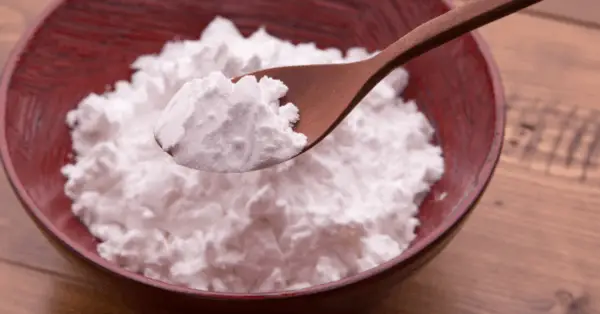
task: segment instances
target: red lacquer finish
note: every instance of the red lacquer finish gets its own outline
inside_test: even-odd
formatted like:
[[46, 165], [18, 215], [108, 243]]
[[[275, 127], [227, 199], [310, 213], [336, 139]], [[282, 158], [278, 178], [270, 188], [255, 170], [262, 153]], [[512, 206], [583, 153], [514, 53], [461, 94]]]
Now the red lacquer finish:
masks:
[[[162, 283], [121, 269], [99, 257], [95, 250], [97, 242], [70, 211], [71, 202], [63, 195], [64, 180], [59, 169], [68, 161], [71, 143], [64, 115], [90, 92], [102, 92], [107, 85], [130, 76], [129, 64], [139, 55], [158, 52], [166, 41], [181, 38], [197, 38], [205, 26], [217, 15], [233, 19], [246, 35], [264, 24], [271, 34], [297, 42], [315, 41], [319, 47], [336, 47], [345, 49], [356, 45], [376, 49], [384, 47], [421, 23], [447, 11], [450, 6], [441, 0], [315, 0], [293, 1], [271, 0], [70, 0], [55, 2], [39, 22], [19, 44], [4, 71], [0, 87], [0, 152], [11, 183], [28, 213], [52, 243], [68, 257], [122, 287], [126, 285], [131, 301], [142, 296], [146, 302], [182, 311], [195, 309], [210, 313], [235, 313], [250, 312], [273, 313], [350, 313], [379, 300], [395, 284], [419, 268], [438, 253], [456, 233], [474, 207], [489, 182], [501, 151], [505, 116], [503, 93], [496, 68], [486, 47], [477, 35], [466, 35], [411, 61], [407, 66], [411, 76], [409, 87], [403, 96], [416, 101], [437, 129], [437, 140], [443, 148], [447, 170], [442, 180], [436, 184], [421, 207], [418, 238], [404, 254], [385, 264], [356, 276], [328, 284], [293, 292], [252, 295], [208, 293]], [[443, 192], [448, 194], [443, 200], [436, 200]]]

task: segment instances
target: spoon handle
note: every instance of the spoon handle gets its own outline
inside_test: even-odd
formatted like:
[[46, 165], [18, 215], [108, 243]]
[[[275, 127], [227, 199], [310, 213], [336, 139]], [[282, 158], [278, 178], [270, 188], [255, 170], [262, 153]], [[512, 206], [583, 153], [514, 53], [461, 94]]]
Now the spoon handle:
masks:
[[416, 57], [451, 40], [480, 27], [532, 5], [543, 0], [476, 0], [453, 9], [419, 26], [401, 38], [370, 60], [377, 63], [378, 71], [371, 77], [370, 82], [377, 82], [396, 68]]

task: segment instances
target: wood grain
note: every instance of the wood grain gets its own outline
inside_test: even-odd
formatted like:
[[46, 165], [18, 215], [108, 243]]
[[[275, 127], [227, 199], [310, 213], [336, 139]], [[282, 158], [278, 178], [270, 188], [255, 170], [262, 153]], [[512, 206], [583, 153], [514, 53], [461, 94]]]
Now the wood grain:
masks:
[[[572, 23], [587, 27], [600, 28], [600, 2], [596, 0], [546, 0], [524, 10], [528, 13], [539, 16], [543, 16], [559, 20], [563, 22]], [[455, 3], [462, 3], [473, 0], [454, 0]]]
[[[452, 244], [422, 272], [399, 287], [386, 303], [373, 313], [462, 314], [476, 313], [521, 314], [585, 314], [600, 313], [600, 234], [597, 225], [600, 220], [600, 147], [600, 111], [598, 83], [600, 79], [600, 30], [536, 15], [520, 14], [495, 23], [482, 30], [501, 69], [509, 98], [509, 105], [506, 143], [501, 163], [488, 191], [470, 220]], [[154, 313], [128, 304], [118, 297], [118, 288], [110, 289], [64, 261], [43, 238], [26, 216], [9, 188], [5, 178], [0, 176], [0, 198], [3, 204], [0, 219], [0, 313], [12, 314], [61, 313], [109, 313], [113, 314]], [[42, 0], [4, 0], [0, 6], [0, 59], [5, 58], [11, 46], [46, 1]]]
[[596, 0], [546, 0], [528, 10], [532, 12], [541, 13], [545, 15], [551, 16], [564, 19], [585, 25], [600, 27], [600, 2]]
[[0, 304], [0, 313], [15, 314], [54, 313], [86, 313], [90, 314], [119, 313], [132, 313], [123, 307], [119, 307], [119, 312], [115, 312], [115, 307], [110, 297], [106, 297], [106, 293], [89, 285], [74, 281], [66, 280], [55, 276], [5, 263], [0, 263], [0, 273], [2, 277], [0, 284], [0, 293], [2, 300]]

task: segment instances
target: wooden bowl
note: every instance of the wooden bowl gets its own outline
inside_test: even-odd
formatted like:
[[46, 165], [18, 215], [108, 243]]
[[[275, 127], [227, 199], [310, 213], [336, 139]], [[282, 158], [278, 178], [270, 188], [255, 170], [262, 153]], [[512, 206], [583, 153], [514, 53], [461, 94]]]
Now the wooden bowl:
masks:
[[422, 204], [419, 216], [422, 222], [413, 245], [400, 256], [380, 266], [352, 277], [328, 284], [292, 292], [244, 295], [203, 292], [155, 281], [125, 270], [102, 259], [96, 252], [96, 241], [70, 210], [71, 202], [63, 193], [64, 179], [59, 170], [68, 160], [71, 149], [69, 131], [65, 123], [65, 114], [90, 92], [102, 92], [106, 85], [130, 76], [129, 64], [139, 55], [158, 52], [166, 41], [181, 38], [197, 38], [205, 26], [217, 15], [233, 19], [246, 35], [264, 24], [271, 34], [297, 42], [315, 41], [320, 47], [347, 48], [360, 45], [372, 49], [382, 48], [421, 23], [447, 11], [450, 6], [441, 0], [296, 0], [70, 0], [54, 2], [39, 21], [17, 46], [4, 71], [0, 87], [0, 147], [2, 159], [9, 178], [26, 211], [53, 244], [73, 260], [92, 269], [121, 287], [127, 286], [132, 299], [140, 293], [147, 303], [156, 301], [181, 309], [198, 308], [210, 313], [232, 312], [349, 313], [378, 300], [395, 284], [420, 267], [439, 252], [453, 236], [475, 206], [492, 175], [501, 151], [505, 118], [503, 93], [496, 68], [486, 47], [477, 35], [466, 35], [407, 64], [411, 77], [405, 97], [415, 99], [437, 129], [437, 140], [443, 148], [447, 171]]

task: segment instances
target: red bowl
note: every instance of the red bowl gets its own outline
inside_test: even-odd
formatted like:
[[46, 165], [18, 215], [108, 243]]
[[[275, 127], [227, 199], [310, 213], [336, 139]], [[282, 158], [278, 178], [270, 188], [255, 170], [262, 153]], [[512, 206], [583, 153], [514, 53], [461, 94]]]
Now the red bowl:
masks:
[[71, 143], [64, 116], [88, 93], [104, 91], [106, 85], [131, 76], [129, 65], [138, 55], [158, 52], [166, 41], [181, 38], [197, 38], [205, 26], [217, 15], [232, 19], [246, 35], [263, 25], [274, 35], [297, 42], [315, 41], [318, 46], [346, 49], [354, 45], [379, 50], [420, 24], [449, 10], [449, 5], [442, 0], [308, 0], [302, 1], [258, 0], [70, 0], [54, 2], [39, 21], [17, 46], [4, 71], [0, 87], [0, 153], [9, 178], [26, 211], [53, 244], [73, 260], [88, 266], [120, 285], [134, 285], [127, 291], [143, 292], [145, 299], [199, 309], [213, 313], [228, 312], [351, 312], [378, 300], [396, 283], [426, 263], [447, 244], [473, 209], [491, 177], [500, 154], [505, 120], [505, 106], [498, 72], [483, 41], [475, 34], [463, 36], [410, 62], [407, 67], [411, 75], [405, 98], [415, 99], [437, 130], [437, 140], [443, 149], [447, 171], [422, 204], [419, 216], [422, 222], [416, 241], [400, 256], [375, 268], [336, 282], [296, 291], [246, 295], [203, 292], [155, 281], [125, 270], [101, 258], [96, 251], [97, 241], [70, 211], [71, 201], [62, 193], [65, 180], [59, 170], [69, 159]]

